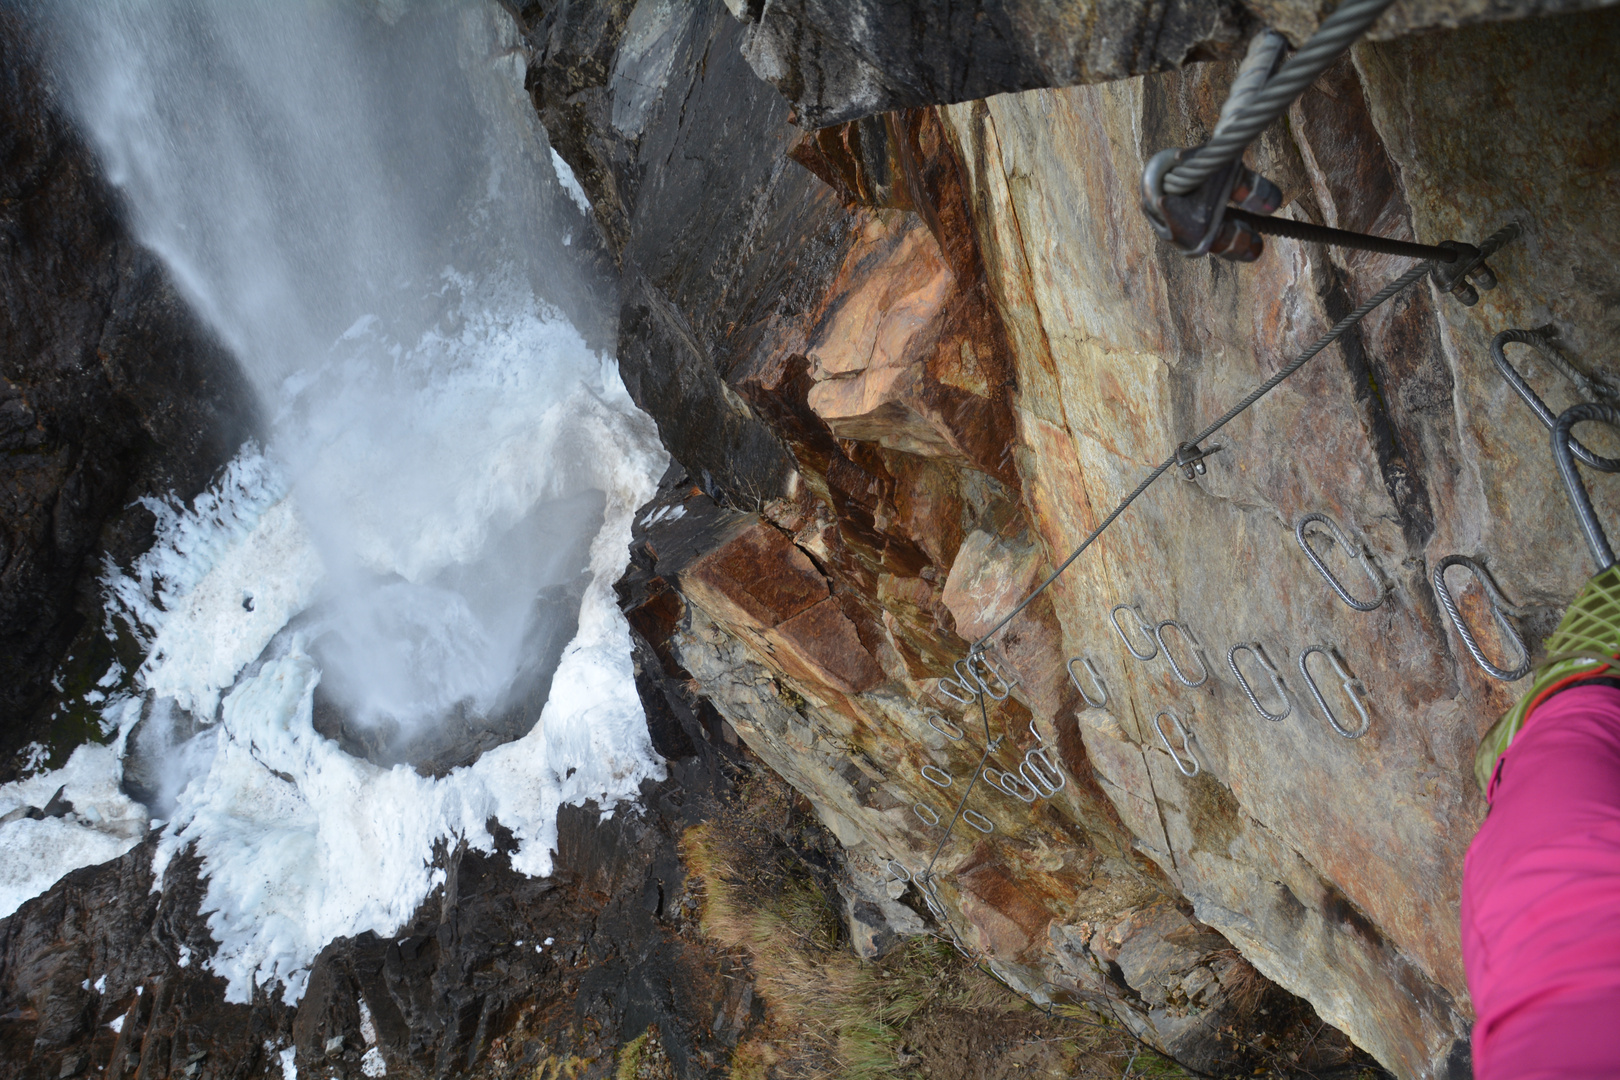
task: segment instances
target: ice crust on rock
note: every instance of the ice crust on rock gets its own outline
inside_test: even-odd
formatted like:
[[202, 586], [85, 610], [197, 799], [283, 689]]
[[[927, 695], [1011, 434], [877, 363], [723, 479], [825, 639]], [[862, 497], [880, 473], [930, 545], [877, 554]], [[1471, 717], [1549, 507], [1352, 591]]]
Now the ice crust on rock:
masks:
[[[350, 755], [313, 729], [312, 701], [322, 674], [297, 629], [264, 654], [271, 639], [316, 596], [324, 573], [281, 471], [252, 446], [190, 510], [171, 512], [151, 553], [109, 588], [110, 605], [138, 620], [153, 645], [136, 685], [207, 710], [225, 686], [218, 722], [197, 736], [192, 750], [203, 762], [182, 789], [159, 844], [158, 876], [180, 849], [195, 844], [207, 881], [205, 907], [218, 948], [206, 964], [228, 981], [228, 1000], [248, 1002], [254, 985], [282, 981], [288, 1001], [300, 999], [312, 958], [336, 936], [396, 930], [443, 878], [431, 865], [435, 843], [462, 839], [480, 850], [494, 850], [486, 823], [495, 818], [519, 840], [512, 862], [525, 874], [549, 874], [559, 806], [592, 800], [605, 807], [637, 795], [641, 781], [663, 775], [634, 686], [628, 629], [611, 589], [627, 562], [632, 517], [653, 492], [666, 460], [649, 420], [630, 402], [612, 360], [592, 357], [577, 389], [521, 423], [529, 433], [464, 493], [469, 506], [516, 513], [558, 487], [541, 474], [566, 466], [569, 485], [596, 486], [608, 495], [604, 525], [590, 546], [590, 571], [576, 635], [565, 650], [547, 702], [532, 732], [435, 781], [403, 765], [385, 769]], [[102, 824], [26, 819], [0, 827], [0, 902], [8, 912], [70, 870], [124, 854], [149, 823], [145, 809], [119, 792], [123, 735], [112, 746], [81, 746], [66, 767], [0, 789], [0, 811], [43, 803], [63, 782], [76, 806], [96, 808]], [[448, 553], [424, 544], [425, 530], [386, 555], [418, 571], [478, 548], [461, 527], [436, 534]], [[141, 698], [125, 698], [107, 710], [127, 731], [140, 714]], [[563, 323], [552, 328], [570, 349], [584, 347]], [[239, 599], [250, 591], [257, 603], [247, 612]], [[258, 658], [259, 670], [236, 680]]]
[[[191, 505], [149, 499], [158, 538], [129, 568], [106, 568], [107, 607], [148, 649], [128, 691], [113, 677], [103, 709], [113, 745], [80, 747], [65, 768], [0, 789], [0, 807], [41, 804], [61, 783], [83, 815], [0, 825], [0, 904], [14, 908], [73, 868], [125, 853], [150, 825], [159, 825], [157, 880], [188, 846], [200, 857], [213, 951], [193, 958], [226, 979], [231, 1002], [277, 980], [296, 1003], [316, 953], [336, 936], [395, 932], [438, 883], [434, 850], [460, 842], [493, 851], [492, 820], [516, 837], [513, 865], [526, 874], [550, 872], [558, 806], [594, 801], [606, 811], [661, 773], [635, 688], [629, 632], [612, 587], [627, 565], [632, 520], [668, 464], [653, 422], [632, 403], [613, 359], [598, 352], [618, 303], [588, 255], [561, 243], [590, 203], [541, 130], [518, 64], [489, 64], [516, 42], [510, 18], [475, 4], [432, 10], [382, 33], [365, 12], [338, 4], [288, 10], [209, 0], [181, 7], [127, 3], [49, 8], [62, 96], [92, 142], [141, 242], [163, 259], [178, 290], [241, 362], [267, 417], [264, 448], [249, 445]], [[355, 725], [432, 725], [448, 715], [511, 721], [501, 736], [532, 729], [437, 779], [352, 757], [314, 728], [315, 688]], [[120, 792], [126, 746], [161, 776], [127, 779], [165, 809], [162, 823]], [[543, 703], [529, 658], [534, 639], [562, 648]], [[406, 43], [417, 49], [407, 71], [396, 60]]]
[[[229, 982], [228, 1000], [248, 1001], [253, 985], [280, 979], [291, 1002], [301, 997], [308, 965], [330, 939], [371, 930], [386, 935], [405, 922], [443, 877], [430, 866], [435, 842], [463, 838], [479, 850], [494, 850], [486, 822], [496, 818], [520, 842], [513, 863], [522, 873], [549, 874], [559, 805], [593, 800], [604, 807], [636, 795], [642, 780], [662, 776], [634, 685], [627, 627], [611, 588], [627, 562], [631, 517], [651, 495], [665, 458], [647, 421], [629, 402], [611, 362], [600, 362], [596, 378], [556, 404], [539, 427], [553, 433], [549, 445], [526, 443], [512, 461], [540, 470], [566, 459], [574, 482], [598, 485], [608, 496], [606, 521], [591, 547], [590, 573], [577, 633], [563, 655], [540, 719], [528, 736], [485, 753], [476, 763], [434, 781], [401, 764], [388, 770], [351, 756], [314, 730], [311, 704], [321, 673], [301, 632], [292, 631], [281, 650], [224, 696], [211, 761], [185, 788], [159, 846], [159, 870], [184, 846], [195, 843], [208, 883], [204, 904], [219, 948], [207, 964]], [[276, 566], [233, 557], [237, 549], [307, 560], [309, 548], [259, 542], [256, 528], [223, 553], [215, 567], [288, 579], [315, 580], [302, 565]], [[512, 470], [495, 469], [490, 481], [530, 488], [537, 499], [546, 486]], [[181, 606], [182, 618], [238, 618], [230, 605]], [[416, 544], [397, 553], [407, 561], [433, 562], [437, 554]], [[260, 528], [282, 530], [273, 518], [284, 500], [266, 507]], [[252, 582], [226, 579], [216, 591], [231, 596]], [[474, 491], [467, 498], [488, 507], [507, 497]], [[186, 685], [196, 673], [179, 673], [164, 685]], [[209, 627], [197, 624], [184, 636], [206, 638]], [[462, 543], [461, 531], [446, 530], [444, 544]], [[161, 666], [148, 679], [164, 679]]]
[[[117, 858], [134, 846], [146, 832], [149, 817], [145, 808], [121, 791], [123, 731], [111, 745], [86, 744], [77, 748], [63, 767], [0, 786], [0, 817], [24, 807], [44, 807], [60, 787], [75, 810], [61, 817], [21, 818], [0, 825], [0, 919], [10, 915], [24, 902], [46, 890], [67, 872]], [[106, 710], [110, 718], [130, 726], [138, 716], [140, 703], [123, 697]]]

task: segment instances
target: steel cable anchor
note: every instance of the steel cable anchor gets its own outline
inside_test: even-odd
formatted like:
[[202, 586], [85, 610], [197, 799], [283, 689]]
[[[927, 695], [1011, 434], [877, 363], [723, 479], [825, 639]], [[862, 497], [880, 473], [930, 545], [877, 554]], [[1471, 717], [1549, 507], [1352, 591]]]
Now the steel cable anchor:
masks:
[[1263, 234], [1383, 254], [1434, 261], [1436, 283], [1469, 307], [1478, 301], [1477, 291], [1495, 288], [1497, 280], [1480, 249], [1454, 240], [1428, 245], [1273, 216], [1284, 200], [1276, 185], [1237, 159], [1214, 173], [1189, 195], [1175, 195], [1164, 190], [1164, 177], [1194, 151], [1169, 148], [1154, 155], [1142, 175], [1142, 208], [1154, 232], [1188, 258], [1216, 255], [1234, 262], [1255, 262], [1264, 252]]
[[1263, 252], [1263, 242], [1254, 226], [1228, 214], [1228, 203], [1234, 203], [1241, 209], [1268, 215], [1282, 205], [1282, 194], [1275, 184], [1237, 160], [1217, 170], [1194, 191], [1186, 195], [1169, 194], [1164, 187], [1164, 177], [1195, 151], [1171, 148], [1155, 154], [1142, 173], [1142, 209], [1153, 231], [1189, 259], [1215, 254], [1232, 261], [1253, 262]]
[[1494, 290], [1499, 280], [1485, 260], [1492, 252], [1454, 239], [1428, 245], [1273, 216], [1283, 201], [1277, 186], [1237, 160], [1214, 173], [1194, 192], [1185, 196], [1166, 193], [1163, 186], [1164, 177], [1192, 151], [1169, 149], [1155, 154], [1142, 175], [1142, 208], [1156, 234], [1189, 259], [1213, 254], [1235, 262], [1254, 262], [1264, 253], [1263, 234], [1433, 262], [1434, 283], [1466, 306], [1476, 305], [1481, 291]]
[[1175, 463], [1182, 471], [1184, 480], [1193, 481], [1198, 477], [1207, 473], [1206, 459], [1212, 455], [1225, 449], [1219, 443], [1206, 449], [1184, 441], [1177, 448], [1175, 454]]
[[1499, 284], [1495, 273], [1485, 260], [1489, 253], [1469, 244], [1449, 240], [1441, 242], [1440, 247], [1453, 253], [1450, 259], [1435, 258], [1435, 265], [1432, 276], [1437, 287], [1450, 294], [1465, 306], [1474, 306], [1479, 301], [1479, 291], [1490, 291]]

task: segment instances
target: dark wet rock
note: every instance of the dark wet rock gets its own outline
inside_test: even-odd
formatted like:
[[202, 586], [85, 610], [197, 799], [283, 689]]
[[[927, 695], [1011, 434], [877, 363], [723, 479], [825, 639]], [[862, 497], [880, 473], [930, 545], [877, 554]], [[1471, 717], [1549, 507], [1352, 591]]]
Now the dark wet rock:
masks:
[[[795, 122], [807, 128], [821, 128], [900, 109], [977, 100], [1008, 92], [1096, 83], [1170, 70], [1191, 63], [1240, 55], [1251, 34], [1270, 25], [1301, 43], [1333, 7], [1308, 0], [1164, 0], [1154, 3], [1110, 3], [1103, 0], [988, 0], [967, 4], [911, 0], [726, 0], [728, 8], [749, 27], [742, 47], [755, 71], [793, 104]], [[1410, 0], [1384, 15], [1372, 30], [1372, 37], [1391, 37], [1426, 29], [1602, 6], [1603, 0]]]
[[[0, 779], [9, 778], [17, 749], [34, 740], [50, 741], [52, 715], [81, 679], [93, 684], [112, 658], [101, 637], [101, 604], [96, 585], [103, 558], [126, 561], [150, 543], [151, 515], [130, 503], [140, 496], [194, 495], [250, 432], [254, 407], [233, 362], [177, 295], [155, 257], [138, 246], [120, 223], [113, 195], [78, 136], [57, 111], [21, 16], [0, 10], [0, 161], [0, 398]], [[62, 674], [53, 690], [52, 673], [69, 654], [79, 659]]]
[[[528, 878], [512, 870], [504, 850], [488, 855], [460, 848], [440, 854], [446, 881], [407, 924], [385, 939], [369, 934], [334, 942], [317, 957], [301, 1002], [285, 1006], [278, 988], [257, 990], [250, 1004], [226, 1004], [223, 983], [205, 967], [211, 950], [196, 860], [183, 855], [167, 868], [160, 890], [152, 891], [155, 835], [115, 862], [75, 872], [0, 925], [0, 1054], [20, 1080], [92, 1073], [126, 1080], [280, 1075], [285, 1050], [300, 1069], [326, 1064], [345, 1076], [359, 1076], [368, 1054], [379, 1055], [391, 1076], [513, 1075], [537, 1062], [531, 1048], [611, 1065], [616, 1048], [657, 1023], [665, 1050], [681, 1077], [710, 1076], [753, 1015], [745, 1004], [739, 1022], [714, 1031], [709, 1024], [742, 972], [720, 979], [715, 959], [695, 935], [675, 841], [679, 831], [710, 807], [716, 791], [670, 780], [643, 790], [648, 813], [625, 807], [603, 821], [593, 807], [568, 807], [560, 815], [556, 872], [546, 879]], [[692, 782], [708, 779], [694, 758], [672, 770]]]
[[743, 49], [757, 74], [773, 83], [794, 106], [796, 121], [806, 128], [820, 128], [896, 109], [973, 100], [1007, 92], [1116, 79], [1179, 67], [1186, 62], [1229, 53], [1254, 25], [1253, 15], [1235, 0], [1174, 0], [1153, 4], [1076, 3], [1071, 0], [1003, 0], [972, 4], [896, 3], [878, 0], [850, 3], [805, 0], [765, 3], [730, 0], [732, 10], [750, 25]]
[[794, 136], [782, 98], [755, 77], [740, 53], [743, 29], [717, 0], [691, 4], [532, 5], [525, 26], [534, 51], [530, 88], [554, 146], [573, 168], [620, 263], [622, 274], [618, 355], [625, 382], [635, 400], [658, 420], [664, 442], [702, 490], [723, 502], [747, 508], [782, 494], [791, 482], [793, 459], [736, 388], [782, 320], [798, 317], [836, 266], [848, 241], [842, 209], [815, 177], [785, 161], [781, 152]]

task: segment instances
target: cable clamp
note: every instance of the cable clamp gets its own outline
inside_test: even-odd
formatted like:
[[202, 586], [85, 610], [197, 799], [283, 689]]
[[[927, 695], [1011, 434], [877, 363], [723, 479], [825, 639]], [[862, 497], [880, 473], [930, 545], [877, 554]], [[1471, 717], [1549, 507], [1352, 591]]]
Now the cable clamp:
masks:
[[1177, 447], [1175, 455], [1175, 464], [1182, 469], [1184, 480], [1193, 481], [1198, 477], [1207, 473], [1205, 459], [1214, 454], [1223, 450], [1223, 446], [1218, 444], [1205, 449], [1191, 443], [1184, 442]]
[[1478, 248], [1469, 244], [1450, 240], [1441, 242], [1436, 246], [1456, 252], [1457, 256], [1453, 262], [1436, 262], [1433, 272], [1433, 280], [1438, 288], [1449, 293], [1465, 306], [1474, 306], [1479, 301], [1479, 291], [1493, 290], [1498, 284], [1494, 271], [1485, 263], [1485, 254]]
[[1281, 206], [1282, 194], [1275, 184], [1237, 160], [1211, 174], [1199, 188], [1184, 197], [1167, 193], [1163, 187], [1166, 174], [1194, 151], [1186, 149], [1167, 149], [1153, 156], [1142, 174], [1142, 209], [1155, 233], [1189, 258], [1215, 254], [1232, 261], [1253, 262], [1263, 253], [1264, 243], [1258, 231], [1249, 223], [1226, 216], [1229, 203], [1256, 214], [1269, 215]]

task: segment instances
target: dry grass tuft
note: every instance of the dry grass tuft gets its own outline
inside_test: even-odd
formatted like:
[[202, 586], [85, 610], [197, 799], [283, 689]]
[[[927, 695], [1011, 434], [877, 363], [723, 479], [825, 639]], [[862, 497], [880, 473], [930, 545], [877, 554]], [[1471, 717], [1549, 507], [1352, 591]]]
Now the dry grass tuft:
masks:
[[614, 1080], [673, 1080], [674, 1070], [663, 1048], [658, 1028], [655, 1024], [619, 1049]]
[[1181, 1076], [1173, 1065], [1142, 1049], [1118, 1026], [1087, 1012], [1079, 1023], [1057, 1012], [1046, 1016], [936, 938], [913, 939], [872, 964], [859, 961], [844, 941], [840, 898], [820, 857], [833, 843], [795, 807], [793, 793], [772, 776], [753, 779], [725, 815], [690, 830], [683, 839], [683, 855], [700, 897], [700, 929], [716, 942], [746, 954], [758, 994], [767, 1004], [766, 1022], [738, 1045], [731, 1063], [732, 1080], [896, 1080], [926, 1075], [932, 1080], [974, 1077], [986, 1080], [1043, 1075], [1119, 1077], [1130, 1059], [1135, 1076]]

